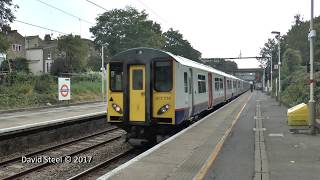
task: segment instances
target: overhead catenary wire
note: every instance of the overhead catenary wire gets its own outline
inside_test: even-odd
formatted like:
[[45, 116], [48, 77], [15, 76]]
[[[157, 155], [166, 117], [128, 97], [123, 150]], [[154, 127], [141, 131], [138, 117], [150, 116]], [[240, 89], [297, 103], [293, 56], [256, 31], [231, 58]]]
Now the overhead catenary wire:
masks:
[[22, 21], [16, 20], [14, 20], [14, 21], [28, 25], [36, 27], [43, 29], [48, 30], [59, 33], [65, 35], [69, 34], [67, 33], [66, 33], [59, 31], [48, 28], [41, 26], [37, 25]]
[[[155, 11], [142, 1], [140, 0], [138, 0], [139, 3], [143, 5], [146, 9], [148, 9], [155, 15], [159, 18], [165, 23], [169, 24], [167, 20], [162, 17]], [[88, 2], [96, 6], [97, 7], [98, 7], [106, 11], [108, 11], [107, 9], [96, 3], [89, 0], [85, 0]]]
[[35, 0], [50, 7], [57, 10], [62, 12], [79, 20], [80, 21], [82, 21], [88, 23], [92, 25], [93, 25], [95, 24], [91, 22], [81, 18], [66, 11], [52, 5], [47, 3], [40, 0]]
[[155, 11], [146, 4], [141, 0], [136, 0], [146, 8], [150, 10], [150, 11], [164, 22], [168, 24], [168, 21], [162, 17]]
[[85, 0], [88, 2], [106, 11], [109, 11], [107, 9], [89, 0]]

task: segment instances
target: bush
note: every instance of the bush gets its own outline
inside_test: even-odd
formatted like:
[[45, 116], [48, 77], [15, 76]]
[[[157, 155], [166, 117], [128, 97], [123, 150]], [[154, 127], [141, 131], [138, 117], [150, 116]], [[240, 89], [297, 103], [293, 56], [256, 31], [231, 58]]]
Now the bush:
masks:
[[57, 58], [53, 63], [51, 69], [51, 74], [55, 75], [59, 75], [61, 73], [67, 73], [68, 71], [66, 64], [66, 63], [65, 59], [61, 58]]
[[72, 82], [90, 81], [93, 82], [97, 81], [101, 81], [101, 74], [99, 73], [90, 73], [88, 74], [84, 74], [80, 75], [72, 76]]
[[47, 74], [43, 74], [45, 75], [42, 75], [38, 77], [37, 78], [34, 85], [34, 90], [39, 93], [50, 93], [52, 88], [52, 85], [55, 84], [54, 81], [55, 78]]
[[28, 73], [30, 72], [27, 61], [25, 58], [17, 58], [14, 60], [6, 60], [1, 63], [1, 67], [0, 69], [3, 71], [11, 71], [9, 70], [9, 66], [8, 62], [10, 62], [10, 64], [12, 72], [23, 72]]

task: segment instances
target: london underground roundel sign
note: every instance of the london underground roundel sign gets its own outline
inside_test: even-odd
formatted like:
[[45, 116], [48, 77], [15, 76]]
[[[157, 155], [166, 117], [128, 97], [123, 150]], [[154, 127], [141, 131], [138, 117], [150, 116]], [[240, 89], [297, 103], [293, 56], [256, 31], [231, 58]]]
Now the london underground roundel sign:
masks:
[[70, 78], [59, 78], [58, 81], [58, 88], [59, 100], [70, 100], [71, 98], [70, 94], [71, 94], [70, 82]]

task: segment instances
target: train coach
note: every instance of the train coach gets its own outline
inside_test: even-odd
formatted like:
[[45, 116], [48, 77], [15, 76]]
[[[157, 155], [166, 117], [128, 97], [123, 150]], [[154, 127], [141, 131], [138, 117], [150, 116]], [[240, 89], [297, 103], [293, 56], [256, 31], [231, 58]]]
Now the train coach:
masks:
[[120, 53], [112, 57], [110, 62], [107, 67], [108, 79], [108, 94], [107, 121], [124, 129], [127, 133], [127, 140], [136, 139], [150, 141], [155, 141], [157, 135], [165, 135], [170, 133], [179, 126], [188, 122], [199, 114], [209, 110], [217, 105], [228, 101], [243, 93], [249, 89], [249, 84], [245, 81], [197, 62], [160, 50], [148, 48], [134, 48]]

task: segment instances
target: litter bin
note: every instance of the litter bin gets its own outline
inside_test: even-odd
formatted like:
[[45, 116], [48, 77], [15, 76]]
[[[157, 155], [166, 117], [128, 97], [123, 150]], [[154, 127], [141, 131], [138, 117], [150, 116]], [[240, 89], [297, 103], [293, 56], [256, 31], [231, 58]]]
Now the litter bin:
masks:
[[303, 103], [301, 103], [289, 109], [288, 109], [287, 113], [288, 119], [288, 125], [293, 126], [304, 126], [309, 125], [309, 119], [308, 108], [307, 104]]

